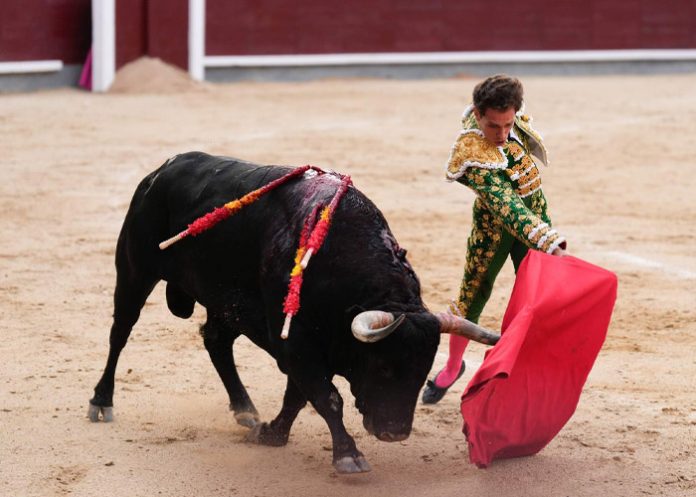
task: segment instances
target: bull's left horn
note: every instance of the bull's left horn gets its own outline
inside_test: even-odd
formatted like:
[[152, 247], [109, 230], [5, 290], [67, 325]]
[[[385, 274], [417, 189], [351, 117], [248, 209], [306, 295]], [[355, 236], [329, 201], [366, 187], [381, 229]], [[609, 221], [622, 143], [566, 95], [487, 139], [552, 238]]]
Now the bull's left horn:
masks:
[[359, 340], [366, 343], [374, 343], [386, 337], [394, 331], [402, 323], [405, 317], [402, 313], [396, 320], [393, 314], [387, 312], [374, 310], [372, 311], [366, 311], [362, 312], [355, 317], [352, 322], [351, 329], [354, 336]]
[[481, 343], [489, 345], [495, 345], [500, 338], [500, 335], [494, 334], [474, 323], [463, 318], [454, 315], [448, 312], [443, 312], [435, 315], [440, 323], [440, 332], [450, 334], [461, 336], [475, 341]]

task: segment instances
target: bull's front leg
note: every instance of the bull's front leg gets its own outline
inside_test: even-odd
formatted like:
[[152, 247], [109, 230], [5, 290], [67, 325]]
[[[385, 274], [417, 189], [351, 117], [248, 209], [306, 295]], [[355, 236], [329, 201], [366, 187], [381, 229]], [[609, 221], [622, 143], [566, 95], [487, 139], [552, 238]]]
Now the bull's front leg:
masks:
[[277, 417], [269, 423], [259, 423], [247, 434], [247, 441], [264, 445], [275, 446], [281, 446], [287, 443], [291, 427], [298, 413], [306, 404], [308, 398], [315, 409], [327, 423], [332, 437], [333, 447], [333, 465], [339, 473], [355, 473], [371, 471], [371, 469], [363, 454], [358, 450], [353, 439], [347, 432], [343, 423], [343, 400], [333, 384], [327, 378], [328, 374], [318, 381], [305, 379], [302, 389], [298, 388], [297, 383], [289, 376], [281, 410]]
[[354, 473], [369, 472], [371, 468], [363, 454], [358, 450], [354, 440], [348, 433], [343, 422], [343, 400], [335, 387], [329, 380], [310, 401], [316, 410], [326, 422], [331, 433], [333, 445], [333, 464], [338, 473]]
[[[346, 430], [343, 420], [343, 400], [338, 391], [331, 381], [333, 376], [328, 366], [320, 363], [316, 358], [322, 357], [321, 351], [315, 349], [310, 356], [316, 360], [310, 364], [304, 361], [288, 361], [288, 375], [327, 424], [332, 437], [333, 453], [333, 465], [339, 473], [352, 473], [369, 472], [371, 468], [363, 455], [357, 448], [354, 440]], [[300, 349], [306, 352], [310, 349], [305, 342]]]
[[291, 427], [299, 412], [307, 404], [307, 399], [295, 385], [293, 381], [288, 377], [286, 389], [281, 410], [274, 420], [269, 423], [260, 423], [256, 424], [246, 437], [247, 441], [264, 445], [275, 446], [282, 446], [287, 444]]

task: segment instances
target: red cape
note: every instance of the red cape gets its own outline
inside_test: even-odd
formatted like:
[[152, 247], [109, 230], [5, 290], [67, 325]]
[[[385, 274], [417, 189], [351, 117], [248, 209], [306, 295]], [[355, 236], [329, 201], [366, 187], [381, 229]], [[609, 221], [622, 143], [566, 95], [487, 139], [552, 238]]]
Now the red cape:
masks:
[[501, 338], [496, 346], [488, 350], [482, 365], [471, 380], [462, 396], [461, 410], [464, 418], [464, 432], [468, 440], [470, 461], [480, 467], [487, 467], [493, 459], [516, 457], [535, 454], [548, 444], [571, 417], [577, 405], [583, 386], [604, 341], [616, 297], [617, 279], [613, 273], [571, 256], [561, 257], [552, 256], [536, 251], [530, 251], [521, 264], [503, 321]]

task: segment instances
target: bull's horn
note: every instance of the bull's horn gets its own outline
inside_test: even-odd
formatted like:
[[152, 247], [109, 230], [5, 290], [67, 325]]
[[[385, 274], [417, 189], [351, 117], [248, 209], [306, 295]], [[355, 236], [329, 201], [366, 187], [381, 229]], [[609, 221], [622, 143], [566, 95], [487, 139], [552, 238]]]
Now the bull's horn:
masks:
[[396, 320], [393, 314], [387, 312], [374, 310], [372, 311], [364, 311], [359, 314], [353, 319], [351, 327], [353, 334], [358, 340], [368, 343], [374, 343], [386, 337], [390, 334], [402, 323], [405, 317], [402, 313]]
[[495, 345], [500, 338], [500, 335], [494, 334], [472, 322], [447, 312], [435, 314], [440, 323], [440, 332], [450, 334], [461, 336], [488, 345]]

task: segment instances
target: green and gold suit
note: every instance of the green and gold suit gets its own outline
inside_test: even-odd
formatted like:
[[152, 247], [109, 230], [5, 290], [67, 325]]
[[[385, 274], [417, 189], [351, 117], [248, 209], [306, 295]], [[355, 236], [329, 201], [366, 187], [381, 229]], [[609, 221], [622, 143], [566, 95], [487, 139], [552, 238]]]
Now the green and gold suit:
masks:
[[565, 247], [565, 239], [552, 227], [547, 211], [547, 203], [542, 191], [539, 170], [532, 156], [547, 165], [547, 154], [540, 135], [531, 127], [529, 117], [520, 113], [516, 115], [513, 127], [505, 145], [500, 148], [487, 140], [479, 128], [470, 105], [465, 111], [462, 120], [463, 128], [452, 148], [448, 162], [446, 175], [448, 180], [458, 182], [472, 189], [476, 194], [473, 210], [473, 226], [468, 240], [465, 268], [459, 296], [451, 305], [451, 312], [477, 323], [484, 307], [490, 296], [495, 279], [506, 259], [510, 254], [516, 271], [529, 248], [551, 253], [558, 247]]

